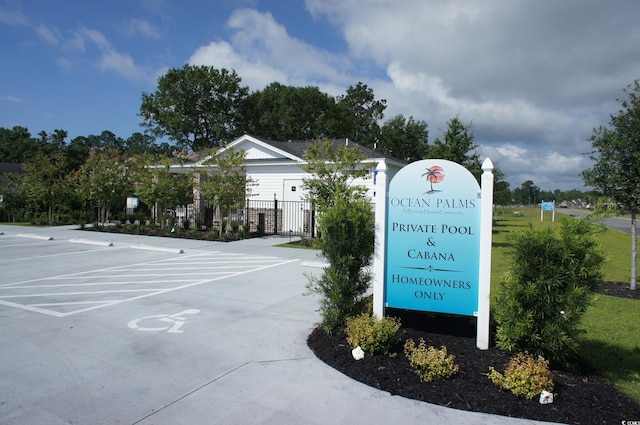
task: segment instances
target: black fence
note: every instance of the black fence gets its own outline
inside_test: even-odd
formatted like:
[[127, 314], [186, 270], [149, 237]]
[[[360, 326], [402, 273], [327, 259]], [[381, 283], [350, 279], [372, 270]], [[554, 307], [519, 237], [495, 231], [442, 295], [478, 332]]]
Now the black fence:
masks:
[[237, 221], [243, 223], [248, 231], [257, 233], [263, 235], [277, 235], [311, 237], [315, 237], [315, 210], [311, 202], [303, 201], [260, 201], [247, 199], [245, 204], [245, 208], [237, 211]]

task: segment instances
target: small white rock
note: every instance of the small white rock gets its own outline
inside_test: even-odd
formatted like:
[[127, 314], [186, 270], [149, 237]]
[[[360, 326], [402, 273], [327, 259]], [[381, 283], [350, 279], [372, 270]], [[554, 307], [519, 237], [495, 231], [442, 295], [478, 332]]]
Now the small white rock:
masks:
[[540, 395], [539, 402], [541, 404], [549, 404], [553, 403], [553, 393], [546, 391], [542, 391]]
[[365, 354], [361, 347], [359, 346], [358, 346], [352, 350], [352, 355], [355, 360], [359, 360], [363, 359]]

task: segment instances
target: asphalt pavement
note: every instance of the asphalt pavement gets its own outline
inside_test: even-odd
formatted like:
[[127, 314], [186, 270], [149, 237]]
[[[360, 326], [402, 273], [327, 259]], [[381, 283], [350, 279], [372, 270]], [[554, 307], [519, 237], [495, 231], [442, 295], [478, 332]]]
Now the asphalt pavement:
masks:
[[79, 231], [72, 227], [41, 228], [0, 225], [0, 368], [0, 423], [5, 425], [120, 424], [158, 425], [251, 424], [456, 424], [534, 424], [538, 422], [456, 410], [394, 396], [352, 380], [318, 360], [306, 345], [306, 338], [319, 321], [317, 297], [304, 295], [307, 274], [320, 273], [322, 262], [316, 251], [277, 247], [289, 238], [271, 237], [224, 243]]

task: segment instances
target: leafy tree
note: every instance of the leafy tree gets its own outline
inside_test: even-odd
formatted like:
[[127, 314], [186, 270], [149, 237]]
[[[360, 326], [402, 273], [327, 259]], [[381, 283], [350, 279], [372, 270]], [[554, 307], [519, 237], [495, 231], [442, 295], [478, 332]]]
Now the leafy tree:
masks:
[[339, 197], [354, 197], [363, 196], [366, 192], [366, 188], [353, 184], [355, 179], [365, 177], [370, 174], [370, 169], [361, 162], [367, 157], [355, 148], [325, 140], [310, 145], [304, 157], [307, 162], [301, 167], [312, 176], [303, 180], [304, 186], [308, 197], [315, 203], [317, 208], [322, 211], [329, 206]]
[[[214, 170], [201, 179], [200, 188], [202, 195], [210, 200], [215, 205], [220, 208], [220, 213], [221, 217], [226, 217], [230, 208], [241, 206], [246, 198], [249, 194], [253, 179], [247, 178], [244, 163], [246, 152], [242, 151], [227, 151], [221, 152], [217, 152], [212, 152], [210, 158], [204, 164], [214, 165]], [[227, 222], [227, 229], [222, 229], [222, 220], [220, 220], [220, 232], [230, 230], [230, 223]]]
[[24, 182], [24, 174], [9, 174], [5, 176], [3, 184], [0, 188], [0, 194], [2, 198], [2, 202], [0, 202], [0, 206], [7, 216], [8, 220], [13, 222], [26, 220], [25, 219], [27, 207], [29, 201], [28, 197], [27, 188]]
[[400, 114], [386, 121], [381, 128], [377, 149], [384, 153], [407, 162], [411, 162], [423, 159], [427, 157], [429, 149], [428, 142], [428, 126], [426, 122], [422, 121], [415, 121], [413, 117], [406, 118]]
[[147, 155], [136, 157], [131, 160], [130, 172], [134, 181], [135, 192], [142, 202], [150, 206], [156, 206], [156, 216], [159, 220], [162, 230], [166, 227], [168, 219], [167, 210], [178, 205], [187, 205], [193, 201], [193, 177], [191, 173], [185, 174], [171, 173], [171, 159], [154, 160], [152, 156]]
[[339, 111], [334, 98], [320, 91], [318, 87], [309, 86], [305, 87], [293, 87], [274, 82], [269, 85], [262, 90], [252, 93], [243, 103], [241, 109], [242, 131], [272, 140], [308, 140], [323, 137], [341, 137], [338, 124], [341, 123]]
[[115, 205], [124, 205], [127, 196], [133, 194], [133, 187], [129, 180], [128, 170], [126, 165], [117, 151], [112, 150], [105, 152], [92, 151], [87, 161], [83, 164], [78, 173], [78, 190], [85, 201], [98, 208], [98, 221], [104, 223], [109, 219], [111, 208]]
[[350, 133], [341, 135], [338, 137], [349, 137], [356, 142], [372, 149], [380, 134], [380, 127], [378, 122], [383, 119], [386, 106], [386, 100], [376, 100], [373, 90], [361, 82], [358, 82], [355, 87], [350, 85], [345, 94], [338, 99], [338, 105], [346, 109], [345, 120], [350, 124]]
[[494, 188], [494, 203], [497, 205], [510, 205], [512, 198], [511, 192], [509, 188], [509, 184], [507, 181], [500, 179], [502, 180], [495, 179]]
[[236, 124], [238, 108], [248, 94], [248, 88], [240, 85], [241, 80], [234, 70], [219, 69], [207, 66], [194, 66], [187, 64], [181, 69], [171, 69], [158, 79], [158, 87], [154, 93], [143, 93], [139, 115], [143, 118], [142, 125], [146, 127], [157, 137], [166, 137], [176, 142], [179, 149], [190, 149], [196, 151], [218, 146], [231, 139], [236, 133]]
[[44, 155], [52, 157], [64, 149], [67, 132], [63, 130], [56, 129], [52, 135], [42, 131], [38, 134], [39, 138], [33, 138], [27, 128], [15, 125], [12, 129], [0, 128], [0, 162], [12, 162], [17, 163], [32, 162]]
[[29, 159], [34, 158], [38, 150], [38, 145], [36, 141], [31, 138], [31, 134], [27, 128], [19, 126], [15, 126], [10, 129], [0, 127], [0, 162], [22, 163]]
[[474, 137], [471, 125], [462, 123], [458, 117], [454, 117], [448, 121], [448, 128], [444, 135], [444, 140], [436, 139], [429, 150], [429, 156], [433, 158], [437, 158], [449, 160], [457, 163], [463, 166], [471, 172], [479, 182], [482, 172], [480, 158], [476, 151], [477, 146], [474, 142]]
[[621, 101], [621, 109], [615, 114], [611, 114], [608, 126], [602, 125], [594, 130], [590, 139], [593, 149], [588, 155], [590, 159], [594, 161], [594, 166], [590, 169], [584, 171], [582, 175], [585, 183], [598, 189], [605, 196], [610, 198], [625, 209], [631, 212], [631, 228], [632, 258], [631, 281], [630, 286], [632, 290], [636, 289], [637, 234], [636, 225], [637, 212], [640, 206], [640, 80], [635, 80], [633, 84], [628, 86], [624, 91], [628, 98]]
[[131, 135], [124, 143], [124, 151], [129, 155], [139, 155], [141, 154], [158, 155], [166, 157], [171, 157], [172, 148], [168, 143], [164, 142], [157, 144], [155, 138], [148, 134], [144, 134], [137, 132]]
[[46, 208], [48, 223], [54, 225], [54, 213], [58, 204], [57, 196], [65, 192], [67, 185], [65, 181], [66, 159], [61, 152], [50, 157], [42, 154], [35, 162], [29, 162], [24, 164], [25, 179], [30, 189], [30, 193]]
[[318, 225], [321, 235], [319, 243], [320, 251], [330, 264], [320, 277], [308, 276], [307, 291], [321, 295], [320, 308], [323, 319], [323, 328], [328, 332], [344, 330], [347, 318], [360, 314], [363, 310], [363, 297], [367, 290], [371, 280], [371, 275], [368, 269], [374, 251], [375, 233], [374, 215], [370, 201], [366, 196], [364, 188], [353, 184], [353, 178], [365, 176], [368, 170], [360, 165], [365, 156], [357, 150], [343, 145], [338, 146], [326, 141], [313, 144], [304, 158], [308, 162], [303, 168], [313, 175], [304, 181], [304, 185], [310, 196], [316, 203], [320, 212], [318, 219]]
[[516, 203], [524, 204], [526, 205], [537, 204], [540, 200], [540, 188], [534, 184], [532, 180], [528, 180], [522, 183], [521, 187], [514, 189], [514, 198]]

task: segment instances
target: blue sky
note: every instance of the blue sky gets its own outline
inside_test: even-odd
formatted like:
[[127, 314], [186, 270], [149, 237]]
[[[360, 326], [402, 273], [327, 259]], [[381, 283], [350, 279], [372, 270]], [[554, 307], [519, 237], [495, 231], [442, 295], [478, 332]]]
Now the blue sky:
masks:
[[640, 3], [635, 0], [480, 0], [219, 0], [215, 1], [125, 0], [0, 0], [0, 127], [25, 126], [35, 135], [41, 131], [67, 130], [70, 138], [111, 131], [123, 139], [140, 130], [138, 113], [142, 92], [154, 92], [158, 76], [187, 63], [235, 69], [244, 84], [257, 91], [273, 81], [295, 86], [314, 85], [333, 95], [343, 94], [347, 87], [361, 81], [373, 89], [378, 98], [388, 100], [385, 120], [399, 114], [428, 122], [431, 142], [446, 128], [446, 121], [455, 116], [472, 125], [481, 156], [491, 158], [505, 173], [513, 189], [529, 179], [544, 190], [583, 188], [579, 172], [591, 166], [584, 154], [591, 148], [587, 140], [593, 128], [606, 122], [620, 108], [616, 100], [624, 97], [623, 89], [640, 77]]

